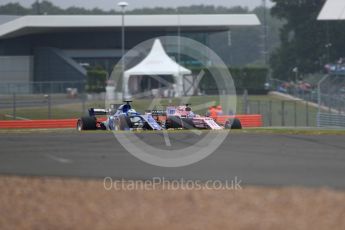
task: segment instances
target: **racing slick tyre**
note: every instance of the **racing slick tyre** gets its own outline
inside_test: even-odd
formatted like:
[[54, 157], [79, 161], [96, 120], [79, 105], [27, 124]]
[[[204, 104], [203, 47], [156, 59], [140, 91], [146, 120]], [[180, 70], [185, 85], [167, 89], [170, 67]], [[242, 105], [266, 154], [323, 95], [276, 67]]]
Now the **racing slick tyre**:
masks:
[[195, 128], [193, 121], [193, 119], [191, 118], [181, 118], [182, 122], [182, 125], [184, 129], [191, 129]]
[[105, 123], [100, 123], [100, 129], [103, 130], [107, 130], [107, 127], [103, 124]]
[[127, 130], [131, 128], [132, 128], [132, 123], [129, 117], [128, 117], [124, 115], [120, 115], [117, 120], [115, 126], [116, 126], [116, 130]]
[[97, 123], [95, 118], [93, 117], [83, 117], [79, 119], [78, 120], [77, 125], [77, 129], [78, 131], [87, 130], [95, 130], [97, 129], [96, 124]]
[[242, 126], [240, 120], [237, 118], [233, 118], [235, 119], [228, 120], [225, 124], [225, 128], [228, 129], [242, 129]]
[[152, 127], [146, 122], [145, 122], [142, 128], [144, 129], [142, 130], [152, 130]]
[[167, 118], [165, 126], [166, 126], [166, 129], [172, 128], [176, 129], [177, 128], [183, 128], [183, 123], [182, 119], [178, 116], [172, 116]]

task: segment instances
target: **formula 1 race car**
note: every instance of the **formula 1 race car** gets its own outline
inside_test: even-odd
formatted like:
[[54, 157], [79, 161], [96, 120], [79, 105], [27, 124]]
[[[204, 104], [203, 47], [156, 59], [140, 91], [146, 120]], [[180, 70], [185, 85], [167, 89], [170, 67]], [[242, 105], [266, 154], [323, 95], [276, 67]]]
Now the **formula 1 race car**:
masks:
[[[107, 129], [112, 130], [130, 130], [135, 129], [156, 130], [160, 130], [163, 128], [155, 121], [150, 113], [142, 115], [131, 108], [130, 101], [123, 101], [126, 103], [118, 106], [113, 104], [110, 109], [98, 109], [90, 108], [88, 111], [88, 116], [82, 117], [77, 121], [77, 130], [98, 130], [96, 129], [105, 130]], [[98, 118], [99, 114], [107, 117], [105, 118]]]
[[211, 117], [198, 115], [193, 112], [189, 104], [182, 106], [170, 106], [166, 107], [166, 110], [154, 110], [151, 112], [152, 116], [160, 125], [166, 129], [174, 128], [193, 129], [195, 128], [200, 129], [208, 129], [219, 130], [225, 128], [241, 128], [240, 121], [236, 118], [228, 119], [224, 124], [220, 124], [215, 121], [215, 118]]

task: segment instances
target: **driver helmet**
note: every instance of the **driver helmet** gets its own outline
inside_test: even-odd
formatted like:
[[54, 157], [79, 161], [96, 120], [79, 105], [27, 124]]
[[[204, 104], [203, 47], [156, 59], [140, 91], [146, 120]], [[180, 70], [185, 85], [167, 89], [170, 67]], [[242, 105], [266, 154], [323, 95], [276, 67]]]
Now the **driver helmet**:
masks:
[[131, 114], [136, 114], [136, 111], [133, 109], [129, 109], [128, 112], [129, 116]]

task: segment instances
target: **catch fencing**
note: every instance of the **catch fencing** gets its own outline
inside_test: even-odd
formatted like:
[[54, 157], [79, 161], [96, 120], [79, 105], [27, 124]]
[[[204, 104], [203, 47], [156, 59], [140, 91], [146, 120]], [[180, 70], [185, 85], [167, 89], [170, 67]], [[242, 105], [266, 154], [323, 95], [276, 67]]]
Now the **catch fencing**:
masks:
[[52, 81], [50, 82], [26, 82], [22, 83], [18, 82], [4, 82], [0, 83], [0, 95], [10, 95], [14, 93], [17, 94], [63, 94], [69, 91], [75, 91], [79, 93], [84, 93], [86, 81]]
[[[330, 127], [345, 128], [345, 100], [343, 88], [343, 82], [345, 79], [339, 77], [326, 80], [320, 85], [320, 98], [309, 95], [297, 100], [283, 100], [265, 96], [248, 96], [246, 97], [238, 96], [237, 110], [237, 114], [257, 114], [262, 115], [263, 121], [263, 126], [302, 127]], [[49, 84], [38, 83], [35, 87], [37, 87], [37, 93], [26, 93], [22, 91], [12, 91], [8, 89], [7, 93], [0, 93], [0, 120], [15, 120], [64, 119], [77, 118], [85, 114], [88, 107], [101, 108], [105, 107], [105, 93], [88, 95], [84, 90], [78, 90], [78, 87], [85, 89], [85, 82], [65, 83], [61, 82], [56, 84], [49, 83]], [[331, 92], [338, 92], [336, 94]], [[318, 105], [318, 98], [320, 103]]]
[[263, 125], [267, 127], [273, 126], [290, 127], [317, 127], [317, 107], [313, 104], [300, 100], [249, 100], [239, 105], [239, 112], [243, 114], [261, 114], [263, 118]]
[[345, 128], [345, 74], [328, 74], [323, 76], [312, 83], [308, 83], [307, 81], [291, 82], [286, 82], [275, 79], [271, 80], [271, 88], [278, 92], [290, 95], [301, 100], [309, 103], [318, 109], [314, 118], [314, 109], [311, 110], [313, 117], [310, 118], [313, 119], [312, 124], [316, 121], [316, 126], [320, 127], [339, 128]]

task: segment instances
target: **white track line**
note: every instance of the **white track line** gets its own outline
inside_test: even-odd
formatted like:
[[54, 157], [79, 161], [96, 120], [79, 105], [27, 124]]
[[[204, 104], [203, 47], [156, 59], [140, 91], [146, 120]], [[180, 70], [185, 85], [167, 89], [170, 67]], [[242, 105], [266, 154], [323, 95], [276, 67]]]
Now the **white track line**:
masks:
[[49, 154], [45, 156], [47, 156], [47, 157], [53, 160], [63, 164], [69, 164], [73, 163], [73, 161], [69, 159], [65, 158], [56, 157], [56, 156]]
[[166, 146], [170, 146], [169, 147], [171, 146], [170, 138], [169, 138], [167, 130], [164, 130], [163, 128], [163, 134]]

